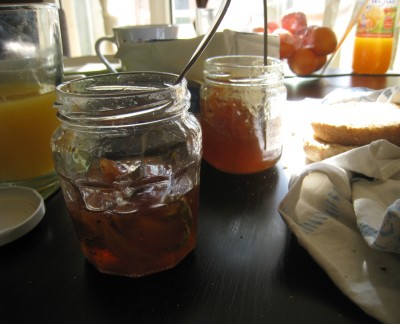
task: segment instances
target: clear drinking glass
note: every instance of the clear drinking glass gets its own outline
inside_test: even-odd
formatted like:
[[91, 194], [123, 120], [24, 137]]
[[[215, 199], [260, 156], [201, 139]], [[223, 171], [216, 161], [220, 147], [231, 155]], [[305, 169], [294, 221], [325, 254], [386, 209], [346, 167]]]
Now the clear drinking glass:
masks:
[[60, 187], [54, 170], [50, 148], [50, 140], [53, 132], [59, 124], [56, 115], [56, 110], [52, 108], [55, 98], [55, 87], [62, 79], [62, 50], [59, 23], [58, 10], [56, 6], [49, 4], [21, 4], [17, 5], [0, 5], [0, 149], [1, 154], [0, 165], [0, 187], [18, 185], [31, 187], [37, 190], [46, 198]]

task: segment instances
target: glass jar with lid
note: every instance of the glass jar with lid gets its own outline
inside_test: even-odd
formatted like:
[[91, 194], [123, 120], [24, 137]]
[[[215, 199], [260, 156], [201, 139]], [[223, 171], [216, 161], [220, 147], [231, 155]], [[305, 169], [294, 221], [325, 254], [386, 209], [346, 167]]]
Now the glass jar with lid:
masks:
[[281, 128], [281, 113], [286, 100], [286, 89], [283, 83], [283, 62], [269, 57], [265, 66], [264, 58], [259, 56], [245, 56], [235, 55], [209, 58], [205, 63], [204, 74], [204, 83], [201, 88], [200, 119], [203, 132], [203, 158], [214, 167], [224, 172], [239, 174], [246, 174], [259, 172], [274, 166], [280, 158], [282, 153]]
[[71, 216], [84, 255], [100, 272], [137, 277], [161, 271], [175, 266], [196, 246], [200, 166], [202, 151], [202, 138], [200, 126], [194, 116], [188, 112], [190, 97], [185, 80], [174, 86], [177, 75], [164, 73], [138, 72], [109, 74], [79, 79], [64, 83], [57, 88], [56, 106], [61, 125], [52, 138], [51, 147], [56, 170], [59, 177], [65, 201]]

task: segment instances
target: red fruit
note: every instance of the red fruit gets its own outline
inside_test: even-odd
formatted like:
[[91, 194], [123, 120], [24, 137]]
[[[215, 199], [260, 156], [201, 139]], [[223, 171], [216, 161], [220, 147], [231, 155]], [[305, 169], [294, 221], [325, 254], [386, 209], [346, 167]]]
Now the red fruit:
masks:
[[315, 71], [317, 67], [318, 63], [318, 59], [315, 53], [311, 49], [307, 48], [300, 48], [295, 50], [293, 54], [288, 58], [288, 64], [291, 70], [297, 75], [301, 76], [308, 75]]
[[278, 30], [279, 26], [277, 22], [272, 21], [267, 23], [268, 33], [273, 33], [277, 28]]
[[314, 26], [309, 26], [306, 31], [303, 38], [302, 47], [307, 47], [312, 49], [317, 56], [322, 56], [327, 55], [333, 53], [336, 48], [337, 44], [337, 39], [335, 34], [330, 28], [326, 27]]
[[252, 29], [252, 32], [257, 33], [264, 33], [264, 27], [256, 27]]
[[301, 34], [295, 34], [293, 35], [294, 39], [294, 43], [295, 49], [297, 49], [303, 47], [303, 35]]
[[[267, 22], [268, 33], [272, 33], [273, 32], [280, 27], [279, 26], [276, 22], [271, 21], [273, 22]], [[254, 27], [252, 31], [256, 33], [264, 33], [264, 28], [263, 26], [261, 27]]]
[[294, 34], [302, 33], [303, 31], [307, 26], [307, 19], [305, 14], [301, 12], [293, 12], [283, 16], [281, 20], [281, 24], [282, 28], [283, 28]]
[[315, 71], [318, 71], [319, 70], [324, 66], [327, 61], [327, 56], [317, 56], [317, 65], [315, 69]]
[[315, 25], [310, 25], [312, 26], [308, 26], [303, 32], [302, 37], [302, 42], [301, 47], [309, 47], [313, 46], [314, 42], [313, 31], [317, 28], [319, 27]]
[[277, 28], [279, 29], [274, 30], [273, 35], [278, 35], [280, 40], [280, 57], [281, 59], [288, 58], [291, 56], [295, 49], [295, 39], [291, 33], [285, 29], [281, 28]]

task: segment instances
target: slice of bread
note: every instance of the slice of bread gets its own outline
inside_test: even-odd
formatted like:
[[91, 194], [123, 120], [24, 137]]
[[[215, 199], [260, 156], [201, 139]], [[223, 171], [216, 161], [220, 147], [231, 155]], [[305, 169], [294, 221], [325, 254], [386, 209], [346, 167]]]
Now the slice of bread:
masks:
[[346, 146], [357, 146], [366, 145], [378, 139], [385, 139], [394, 144], [400, 146], [400, 108], [396, 105], [391, 103], [371, 102], [358, 102], [354, 103], [344, 103], [322, 106], [310, 123], [314, 133], [314, 137], [323, 143], [330, 144], [336, 144]]
[[346, 146], [338, 144], [331, 143], [327, 143], [317, 139], [312, 137], [303, 139], [303, 149], [306, 156], [309, 162], [317, 162], [331, 157], [343, 153], [359, 146]]

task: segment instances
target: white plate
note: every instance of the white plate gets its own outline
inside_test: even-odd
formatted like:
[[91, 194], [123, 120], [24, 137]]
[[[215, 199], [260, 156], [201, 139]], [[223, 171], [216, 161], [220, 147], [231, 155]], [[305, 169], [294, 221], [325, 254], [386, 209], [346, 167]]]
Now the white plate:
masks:
[[33, 229], [42, 219], [45, 213], [44, 201], [41, 195], [36, 191], [30, 188], [24, 187], [7, 187], [5, 188], [0, 188], [0, 246], [7, 244], [23, 236]]

